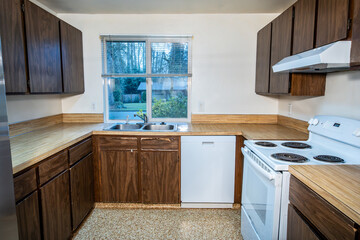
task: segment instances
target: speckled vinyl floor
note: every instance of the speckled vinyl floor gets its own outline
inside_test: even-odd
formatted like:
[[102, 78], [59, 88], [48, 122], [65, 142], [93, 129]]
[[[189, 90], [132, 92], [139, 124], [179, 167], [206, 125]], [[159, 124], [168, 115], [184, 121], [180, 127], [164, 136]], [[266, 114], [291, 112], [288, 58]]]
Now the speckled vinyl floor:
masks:
[[84, 239], [242, 239], [240, 232], [240, 210], [225, 209], [112, 209], [107, 209], [95, 208], [84, 224], [73, 238], [77, 240]]

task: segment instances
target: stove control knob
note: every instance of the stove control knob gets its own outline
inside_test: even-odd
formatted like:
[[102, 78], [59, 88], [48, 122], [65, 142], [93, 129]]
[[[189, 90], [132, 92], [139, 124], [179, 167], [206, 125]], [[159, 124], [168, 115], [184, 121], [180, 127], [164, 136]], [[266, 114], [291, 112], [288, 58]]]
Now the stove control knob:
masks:
[[353, 132], [353, 135], [356, 137], [360, 137], [360, 128], [356, 130]]
[[308, 122], [309, 125], [312, 125], [314, 120], [312, 117]]
[[318, 119], [313, 119], [312, 124], [316, 126], [317, 124], [318, 126], [319, 120]]

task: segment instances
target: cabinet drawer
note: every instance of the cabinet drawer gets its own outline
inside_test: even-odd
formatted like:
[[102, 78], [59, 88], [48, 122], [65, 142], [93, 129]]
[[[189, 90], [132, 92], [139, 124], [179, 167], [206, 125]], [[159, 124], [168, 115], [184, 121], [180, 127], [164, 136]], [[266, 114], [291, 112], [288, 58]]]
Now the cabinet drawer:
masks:
[[297, 179], [292, 176], [290, 182], [290, 192], [289, 196], [290, 202], [328, 239], [355, 239], [358, 231], [354, 228], [356, 224], [344, 215], [337, 209], [310, 189]]
[[14, 185], [15, 195], [16, 201], [18, 201], [25, 197], [25, 196], [29, 194], [33, 191], [36, 190], [37, 186], [36, 177], [36, 173], [35, 168], [34, 168], [14, 178]]
[[111, 151], [111, 150], [115, 151], [120, 150], [137, 150], [137, 138], [135, 137], [126, 137], [106, 136], [102, 136], [104, 137], [99, 137], [98, 139], [100, 150]]
[[66, 169], [67, 169], [68, 165], [68, 158], [67, 151], [63, 151], [60, 153], [55, 155], [47, 160], [43, 163], [39, 165], [39, 181], [41, 185], [43, 184], [52, 178]]
[[141, 150], [159, 150], [178, 151], [179, 149], [179, 138], [177, 137], [151, 137], [147, 138], [141, 138]]
[[70, 165], [74, 165], [73, 164], [87, 155], [91, 152], [92, 152], [92, 139], [90, 138], [87, 139], [77, 144], [69, 149], [69, 159]]

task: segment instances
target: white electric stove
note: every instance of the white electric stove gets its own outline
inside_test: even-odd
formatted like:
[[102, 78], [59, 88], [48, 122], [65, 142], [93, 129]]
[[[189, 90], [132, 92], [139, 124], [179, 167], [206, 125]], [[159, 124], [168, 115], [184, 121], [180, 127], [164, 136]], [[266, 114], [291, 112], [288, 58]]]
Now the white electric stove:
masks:
[[242, 150], [244, 157], [244, 167], [242, 201], [241, 231], [245, 240], [252, 239], [286, 239], [287, 221], [287, 214], [289, 199], [289, 188], [290, 176], [288, 169], [290, 165], [313, 165], [336, 164], [360, 164], [360, 121], [356, 120], [333, 116], [317, 116], [309, 121], [309, 139], [306, 141], [245, 141], [245, 146]]

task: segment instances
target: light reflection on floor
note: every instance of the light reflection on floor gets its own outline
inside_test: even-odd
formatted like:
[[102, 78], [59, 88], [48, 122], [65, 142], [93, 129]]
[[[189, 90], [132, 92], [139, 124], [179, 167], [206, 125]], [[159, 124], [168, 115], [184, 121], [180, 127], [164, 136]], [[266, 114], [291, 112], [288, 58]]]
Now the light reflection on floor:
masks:
[[96, 208], [94, 210], [76, 235], [74, 239], [241, 239], [240, 228], [240, 210], [224, 209], [113, 209], [104, 209]]

